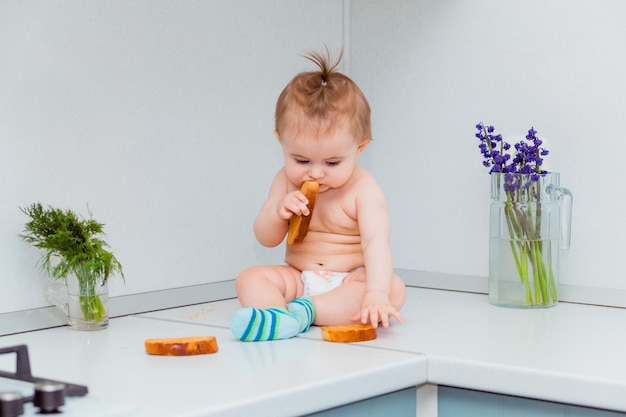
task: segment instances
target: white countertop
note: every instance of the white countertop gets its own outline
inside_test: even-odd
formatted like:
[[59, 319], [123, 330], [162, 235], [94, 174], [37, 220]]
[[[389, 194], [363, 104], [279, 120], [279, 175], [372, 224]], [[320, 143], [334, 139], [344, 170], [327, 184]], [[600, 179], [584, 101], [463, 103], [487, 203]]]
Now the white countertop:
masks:
[[[24, 343], [28, 346], [33, 376], [59, 380], [89, 386], [89, 398], [114, 402], [106, 405], [133, 417], [242, 416], [291, 416], [307, 414], [423, 384], [426, 376], [426, 362], [422, 355], [374, 349], [361, 346], [331, 343], [300, 338], [273, 342], [245, 343], [239, 341], [225, 328], [155, 319], [147, 316], [113, 318], [107, 330], [92, 332], [80, 332], [64, 327], [0, 337], [0, 348]], [[212, 335], [217, 337], [219, 350], [216, 354], [181, 357], [150, 356], [144, 352], [144, 340], [151, 338], [193, 336]], [[196, 306], [193, 311], [214, 311], [215, 306]]]
[[394, 326], [378, 340], [372, 341], [371, 346], [425, 354], [428, 361], [428, 383], [437, 384], [621, 411], [626, 411], [626, 309], [565, 303], [546, 309], [525, 310], [496, 307], [489, 304], [486, 295], [437, 290], [411, 289], [408, 295], [404, 326]]
[[[33, 374], [88, 385], [92, 396], [138, 407], [141, 411], [132, 415], [171, 416], [252, 415], [292, 415], [310, 413], [427, 382], [437, 384], [621, 411], [626, 411], [626, 309], [564, 303], [549, 309], [524, 310], [501, 308], [488, 304], [487, 295], [409, 287], [407, 302], [402, 312], [406, 323], [379, 330], [377, 340], [356, 344], [335, 344], [322, 341], [319, 328], [314, 327], [307, 333], [291, 340], [259, 343], [242, 343], [233, 338], [227, 326], [239, 304], [233, 299], [112, 319], [109, 329], [99, 332], [74, 332], [65, 327], [0, 337], [0, 347], [23, 343], [29, 346]], [[162, 357], [145, 355], [142, 342], [147, 338], [203, 335], [216, 335], [220, 349], [217, 354], [192, 357]], [[276, 398], [290, 398], [286, 406], [275, 408]]]
[[[378, 338], [366, 345], [386, 351], [400, 351], [426, 355], [428, 368], [427, 383], [465, 388], [626, 412], [626, 309], [566, 303], [545, 309], [510, 309], [490, 305], [486, 295], [470, 293], [409, 287], [406, 304], [402, 311], [405, 324], [379, 330]], [[185, 322], [202, 323], [226, 327], [232, 314], [238, 306], [237, 300], [226, 300], [215, 303], [150, 313], [146, 315]], [[299, 337], [321, 341], [320, 328], [312, 327], [310, 331]]]

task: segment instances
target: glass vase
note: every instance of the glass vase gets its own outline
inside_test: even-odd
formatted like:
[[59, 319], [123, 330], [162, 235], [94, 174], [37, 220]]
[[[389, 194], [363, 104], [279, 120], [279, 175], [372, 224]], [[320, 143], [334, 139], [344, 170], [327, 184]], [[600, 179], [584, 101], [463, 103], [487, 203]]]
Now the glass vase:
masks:
[[107, 283], [100, 283], [93, 279], [78, 279], [75, 275], [71, 274], [64, 279], [55, 279], [48, 281], [44, 288], [44, 294], [48, 301], [61, 309], [66, 315], [71, 329], [85, 331], [101, 330], [107, 328], [109, 322], [108, 307], [108, 287]]
[[503, 307], [534, 308], [551, 307], [558, 303], [558, 290], [560, 259], [560, 251], [570, 249], [572, 194], [567, 188], [560, 187], [558, 173], [550, 173], [543, 175], [491, 173], [489, 288], [489, 303]]

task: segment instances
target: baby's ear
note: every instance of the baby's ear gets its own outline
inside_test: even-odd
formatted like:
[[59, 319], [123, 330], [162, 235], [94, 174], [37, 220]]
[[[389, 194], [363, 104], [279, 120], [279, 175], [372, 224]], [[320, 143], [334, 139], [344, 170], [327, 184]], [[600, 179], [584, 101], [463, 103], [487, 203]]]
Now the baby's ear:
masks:
[[364, 138], [358, 148], [358, 151], [359, 153], [363, 151], [371, 141], [371, 138]]

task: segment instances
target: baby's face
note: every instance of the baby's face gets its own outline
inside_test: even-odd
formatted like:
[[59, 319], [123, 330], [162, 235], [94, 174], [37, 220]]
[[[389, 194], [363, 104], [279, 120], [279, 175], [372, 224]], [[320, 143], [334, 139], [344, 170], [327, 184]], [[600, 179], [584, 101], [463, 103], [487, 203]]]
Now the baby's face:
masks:
[[281, 135], [280, 139], [284, 154], [287, 177], [298, 189], [303, 181], [317, 181], [320, 185], [319, 193], [329, 189], [341, 187], [349, 180], [354, 170], [358, 157], [367, 144], [367, 142], [359, 144], [350, 132], [348, 123], [344, 123], [330, 133], [322, 134], [305, 131], [296, 136], [291, 135], [288, 131]]

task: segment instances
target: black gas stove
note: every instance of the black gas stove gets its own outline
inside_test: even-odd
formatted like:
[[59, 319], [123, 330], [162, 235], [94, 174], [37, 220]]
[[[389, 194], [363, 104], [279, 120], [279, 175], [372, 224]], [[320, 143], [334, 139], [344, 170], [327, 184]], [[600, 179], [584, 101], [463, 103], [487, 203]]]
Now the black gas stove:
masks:
[[88, 394], [88, 387], [50, 379], [34, 377], [31, 373], [28, 351], [26, 344], [0, 348], [0, 354], [16, 354], [15, 372], [0, 371], [0, 417], [17, 417], [25, 414], [25, 409], [32, 412], [34, 410], [38, 414], [57, 414], [63, 412], [66, 397], [82, 397]]

